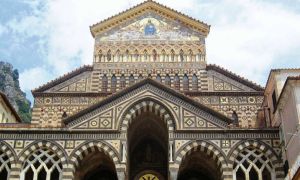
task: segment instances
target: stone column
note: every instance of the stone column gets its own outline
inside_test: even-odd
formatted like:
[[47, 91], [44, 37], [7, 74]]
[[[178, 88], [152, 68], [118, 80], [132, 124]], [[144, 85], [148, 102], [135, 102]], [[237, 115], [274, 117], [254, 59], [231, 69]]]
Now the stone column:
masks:
[[122, 141], [122, 163], [125, 163], [126, 161], [126, 141]]
[[173, 141], [169, 141], [169, 162], [173, 162], [173, 144], [174, 142]]

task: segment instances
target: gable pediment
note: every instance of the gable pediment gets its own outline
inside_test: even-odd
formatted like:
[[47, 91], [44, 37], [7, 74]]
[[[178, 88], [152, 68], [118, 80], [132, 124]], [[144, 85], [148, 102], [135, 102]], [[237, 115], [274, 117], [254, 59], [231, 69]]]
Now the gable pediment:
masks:
[[[148, 103], [148, 105], [159, 106], [165, 108], [162, 112], [168, 111], [176, 130], [190, 130], [213, 129], [226, 129], [230, 119], [207, 107], [189, 98], [150, 79], [146, 79], [104, 100], [72, 116], [65, 120], [65, 123], [68, 128], [76, 130], [121, 130], [123, 121], [127, 117], [126, 113], [132, 113], [133, 110], [129, 108], [139, 103], [142, 105]], [[153, 105], [156, 101], [160, 105]]]
[[124, 25], [124, 22], [130, 21], [139, 18], [139, 17], [144, 15], [155, 14], [160, 16], [165, 19], [172, 20], [174, 20], [181, 24], [184, 24], [185, 26], [197, 31], [202, 34], [206, 37], [208, 35], [210, 26], [202, 22], [192, 18], [188, 16], [178, 12], [172, 9], [150, 0], [144, 2], [117, 15], [109, 18], [105, 20], [91, 26], [90, 29], [93, 36], [94, 37], [95, 37], [100, 34], [107, 32], [121, 25]]
[[134, 19], [129, 20], [119, 25], [104, 33], [100, 33], [100, 34], [96, 36], [96, 44], [104, 41], [127, 41], [156, 40], [161, 41], [161, 40], [184, 41], [204, 41], [204, 35], [201, 33], [192, 29], [185, 25], [174, 20], [170, 20], [163, 17], [154, 12], [147, 12]]

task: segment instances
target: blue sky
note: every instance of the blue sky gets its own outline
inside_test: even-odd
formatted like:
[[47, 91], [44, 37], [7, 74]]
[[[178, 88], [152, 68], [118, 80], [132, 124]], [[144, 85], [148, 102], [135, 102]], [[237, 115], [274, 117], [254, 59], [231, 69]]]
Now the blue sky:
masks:
[[[89, 26], [131, 7], [143, 1], [136, 0], [34, 0], [0, 0], [0, 60], [9, 62], [19, 70], [21, 87], [31, 99], [30, 90], [39, 86], [82, 65], [92, 63], [93, 46], [94, 42], [89, 30]], [[213, 64], [217, 64], [264, 86], [269, 72], [271, 68], [300, 67], [300, 0], [222, 0], [159, 0], [159, 2], [211, 25], [211, 31], [207, 39], [207, 62]]]

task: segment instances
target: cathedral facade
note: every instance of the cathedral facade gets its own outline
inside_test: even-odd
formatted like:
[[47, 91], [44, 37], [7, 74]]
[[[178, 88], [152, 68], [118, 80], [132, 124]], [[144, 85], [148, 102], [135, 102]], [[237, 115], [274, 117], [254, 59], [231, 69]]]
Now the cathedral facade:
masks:
[[209, 33], [210, 26], [174, 10], [152, 1], [147, 1], [89, 27], [95, 40], [93, 64], [81, 67], [32, 91], [34, 102], [31, 124], [17, 123], [0, 125], [0, 179], [23, 180], [90, 180], [95, 179], [104, 180], [108, 179], [131, 180], [190, 180], [195, 179], [218, 180], [265, 180], [284, 179], [282, 153], [280, 143], [279, 130], [266, 120], [266, 113], [262, 106], [264, 99], [264, 88], [219, 66], [207, 64], [205, 40]]

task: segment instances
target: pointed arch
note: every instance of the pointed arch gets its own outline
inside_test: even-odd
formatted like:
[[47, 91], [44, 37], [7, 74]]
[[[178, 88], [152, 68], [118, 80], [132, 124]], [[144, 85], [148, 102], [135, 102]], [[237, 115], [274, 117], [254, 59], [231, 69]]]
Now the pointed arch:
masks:
[[98, 52], [99, 62], [101, 62], [103, 58], [103, 54], [101, 48]]
[[129, 77], [129, 85], [133, 85], [135, 83], [135, 79], [132, 73]]
[[107, 53], [107, 61], [111, 61], [112, 59], [111, 50], [109, 49]]
[[182, 49], [181, 49], [179, 53], [180, 61], [183, 62], [184, 60], [184, 53]]
[[148, 59], [148, 51], [145, 49], [143, 52], [144, 57], [144, 61], [147, 61]]
[[103, 92], [107, 92], [108, 84], [108, 79], [106, 74], [104, 74], [102, 78], [102, 84], [101, 91]]
[[115, 54], [115, 57], [117, 58], [115, 58], [117, 62], [120, 62], [121, 58], [121, 54], [119, 49], [118, 49]]
[[184, 74], [183, 79], [183, 91], [189, 91], [189, 79], [187, 74]]
[[165, 62], [166, 60], [166, 51], [164, 49], [161, 51], [162, 61]]
[[153, 61], [157, 61], [157, 53], [155, 49], [153, 49], [152, 53], [153, 57]]
[[171, 87], [171, 79], [168, 73], [165, 78], [165, 85], [169, 87]]
[[175, 52], [172, 48], [170, 53], [171, 61], [174, 62], [175, 60]]
[[126, 84], [126, 80], [124, 74], [122, 74], [120, 78], [120, 87], [121, 89], [125, 88]]
[[178, 75], [179, 74], [175, 74], [174, 79], [174, 87], [176, 90], [180, 90], [180, 79]]
[[157, 81], [161, 83], [162, 79], [161, 81], [161, 77], [160, 74], [157, 74], [156, 78], [156, 82]]
[[[228, 154], [229, 158], [228, 164], [233, 170], [233, 178], [235, 178], [239, 175], [249, 177], [249, 173], [256, 174], [259, 180], [263, 179], [262, 174], [270, 174], [270, 180], [276, 179], [283, 178], [284, 173], [281, 159], [279, 158], [269, 145], [259, 141], [255, 140], [245, 140], [247, 141], [242, 141], [234, 146]], [[267, 170], [266, 172], [265, 167]]]
[[111, 78], [111, 92], [116, 92], [117, 83], [117, 79], [114, 73]]
[[11, 146], [7, 143], [3, 141], [0, 141], [0, 178], [3, 178], [1, 179], [6, 180], [10, 179], [10, 174], [12, 170], [11, 171], [12, 166], [13, 165], [16, 159], [16, 155], [14, 151]]

